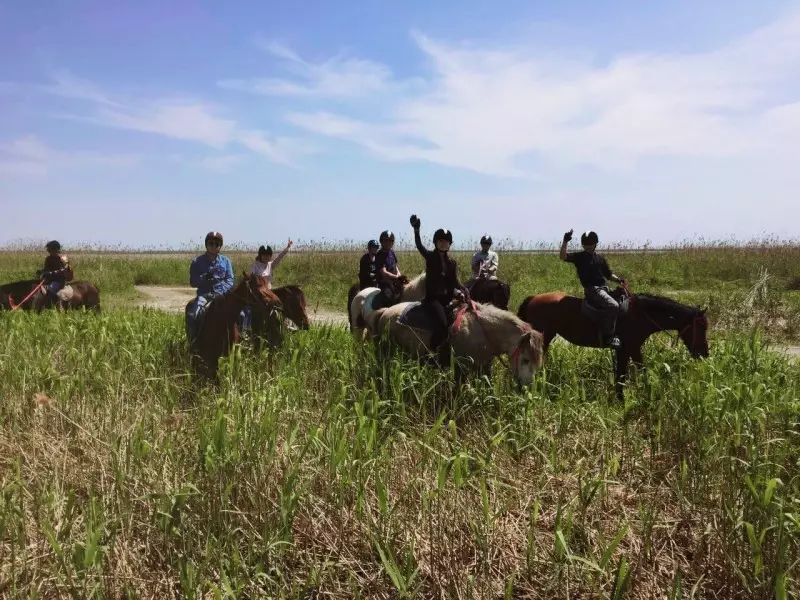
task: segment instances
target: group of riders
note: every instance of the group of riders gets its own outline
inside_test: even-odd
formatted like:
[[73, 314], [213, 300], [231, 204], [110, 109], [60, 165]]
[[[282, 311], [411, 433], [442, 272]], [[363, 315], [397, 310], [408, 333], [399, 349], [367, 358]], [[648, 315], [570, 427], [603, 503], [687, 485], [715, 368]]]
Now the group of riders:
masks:
[[[452, 231], [444, 228], [437, 229], [433, 236], [433, 250], [425, 246], [420, 235], [421, 220], [413, 214], [410, 219], [417, 250], [425, 260], [425, 292], [423, 304], [427, 306], [440, 326], [433, 332], [431, 346], [434, 351], [445, 341], [451, 316], [450, 305], [456, 299], [469, 300], [471, 287], [481, 279], [496, 280], [499, 264], [498, 254], [491, 249], [493, 241], [490, 235], [483, 235], [480, 241], [481, 249], [474, 254], [471, 261], [472, 278], [464, 285], [459, 279], [456, 261], [449, 254], [453, 241]], [[582, 251], [567, 252], [573, 233], [571, 229], [563, 237], [559, 255], [561, 260], [574, 264], [588, 304], [596, 315], [604, 345], [613, 348], [621, 346], [614, 329], [620, 306], [608, 288], [608, 279], [625, 286], [625, 280], [613, 273], [604, 257], [596, 251], [599, 240], [596, 232], [588, 231], [581, 235]], [[213, 230], [205, 236], [205, 252], [192, 261], [189, 271], [191, 285], [196, 289], [196, 295], [186, 308], [186, 332], [190, 342], [196, 338], [204, 314], [211, 302], [229, 292], [234, 284], [232, 261], [221, 253], [223, 234]], [[373, 303], [374, 309], [390, 306], [399, 302], [403, 285], [409, 281], [401, 272], [394, 249], [395, 233], [385, 229], [377, 240], [370, 240], [359, 264], [359, 289], [376, 287], [381, 291]], [[39, 274], [45, 294], [55, 303], [59, 293], [72, 278], [72, 269], [57, 240], [46, 244], [48, 255]], [[248, 273], [264, 277], [270, 290], [275, 269], [291, 249], [293, 243], [290, 239], [284, 249], [275, 256], [270, 246], [261, 246]], [[243, 329], [249, 328], [250, 315], [244, 310], [240, 320]]]
[[[487, 233], [480, 238], [481, 249], [474, 254], [471, 261], [472, 278], [465, 284], [460, 283], [456, 261], [448, 254], [453, 242], [452, 232], [444, 228], [437, 229], [433, 236], [434, 250], [427, 249], [420, 238], [421, 220], [413, 214], [410, 219], [417, 249], [425, 260], [425, 294], [423, 304], [427, 305], [440, 326], [433, 332], [431, 347], [435, 351], [446, 338], [452, 312], [447, 309], [456, 298], [468, 299], [475, 283], [483, 279], [496, 280], [500, 258], [491, 248], [493, 240]], [[599, 239], [594, 231], [585, 232], [581, 237], [582, 251], [567, 253], [567, 247], [572, 238], [573, 229], [564, 234], [560, 251], [560, 259], [575, 265], [579, 279], [584, 288], [586, 303], [592, 306], [592, 315], [598, 321], [604, 345], [615, 349], [620, 347], [620, 340], [614, 333], [621, 304], [610, 294], [607, 279], [624, 285], [625, 280], [612, 273], [605, 258], [596, 252]], [[373, 309], [389, 306], [400, 301], [402, 285], [408, 281], [399, 268], [397, 257], [394, 251], [395, 235], [391, 230], [384, 230], [377, 241], [369, 240], [366, 252], [360, 259], [359, 286], [361, 290], [374, 287], [381, 290], [372, 305]]]

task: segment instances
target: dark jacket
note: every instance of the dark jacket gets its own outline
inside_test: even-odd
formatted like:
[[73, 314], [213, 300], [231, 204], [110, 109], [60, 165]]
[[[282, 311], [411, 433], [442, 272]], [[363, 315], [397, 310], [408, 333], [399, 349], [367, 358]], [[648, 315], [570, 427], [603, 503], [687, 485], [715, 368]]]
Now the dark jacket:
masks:
[[377, 257], [372, 257], [368, 251], [360, 258], [359, 273], [359, 288], [362, 290], [369, 287], [377, 287]]
[[455, 289], [465, 292], [464, 288], [459, 279], [456, 261], [446, 254], [435, 250], [428, 250], [423, 244], [418, 230], [415, 230], [415, 243], [418, 250], [425, 260], [426, 272], [425, 286], [426, 290], [425, 300], [434, 300], [444, 303], [449, 303], [453, 298]]

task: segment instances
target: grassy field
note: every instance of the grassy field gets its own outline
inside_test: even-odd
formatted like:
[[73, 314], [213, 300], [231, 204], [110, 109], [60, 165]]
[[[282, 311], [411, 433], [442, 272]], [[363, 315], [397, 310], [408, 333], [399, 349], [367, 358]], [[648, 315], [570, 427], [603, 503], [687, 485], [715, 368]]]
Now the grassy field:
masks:
[[[611, 264], [642, 291], [668, 292], [712, 306], [712, 358], [695, 362], [665, 334], [646, 345], [647, 370], [634, 376], [622, 404], [614, 402], [609, 353], [557, 343], [532, 388], [518, 393], [500, 363], [493, 376], [454, 390], [452, 377], [399, 357], [378, 365], [370, 349], [356, 347], [345, 330], [321, 327], [292, 335], [280, 352], [259, 356], [240, 350], [224, 363], [218, 385], [194, 381], [189, 375], [180, 316], [130, 308], [136, 284], [184, 284], [187, 257], [74, 255], [77, 276], [97, 282], [111, 309], [101, 315], [0, 313], [0, 597], [371, 598], [424, 597], [503, 598], [787, 598], [800, 593], [800, 366], [766, 349], [764, 339], [796, 337], [798, 248], [776, 247], [610, 255]], [[281, 267], [279, 280], [304, 285], [312, 303], [343, 307], [357, 254], [295, 254]], [[550, 255], [503, 255], [500, 267], [514, 287], [514, 306], [527, 294], [552, 289], [575, 290], [574, 274]], [[39, 265], [39, 254], [1, 253], [0, 281], [26, 276]], [[422, 266], [416, 256], [403, 254], [400, 263], [411, 274]], [[239, 271], [252, 258], [234, 255]]]

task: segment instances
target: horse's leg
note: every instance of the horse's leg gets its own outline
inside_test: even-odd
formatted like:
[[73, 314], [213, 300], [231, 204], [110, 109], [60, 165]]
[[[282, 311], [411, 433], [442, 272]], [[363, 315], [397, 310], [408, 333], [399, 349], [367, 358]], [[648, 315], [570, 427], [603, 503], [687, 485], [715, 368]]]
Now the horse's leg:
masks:
[[615, 389], [617, 398], [620, 402], [624, 400], [624, 385], [627, 379], [628, 373], [628, 367], [630, 359], [630, 354], [624, 350], [619, 350], [615, 352]]

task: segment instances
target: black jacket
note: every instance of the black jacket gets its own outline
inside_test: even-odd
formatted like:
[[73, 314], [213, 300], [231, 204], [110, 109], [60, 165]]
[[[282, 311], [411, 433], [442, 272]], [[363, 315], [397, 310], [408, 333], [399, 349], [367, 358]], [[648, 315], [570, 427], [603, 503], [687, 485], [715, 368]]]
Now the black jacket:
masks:
[[459, 279], [456, 261], [446, 254], [436, 250], [428, 250], [423, 244], [418, 230], [415, 230], [415, 242], [418, 250], [425, 260], [426, 268], [426, 278], [425, 282], [426, 290], [426, 300], [435, 300], [446, 303], [452, 301], [455, 289], [465, 290]]
[[377, 287], [377, 257], [373, 257], [367, 252], [360, 258], [359, 275], [359, 288], [362, 290], [369, 287]]

